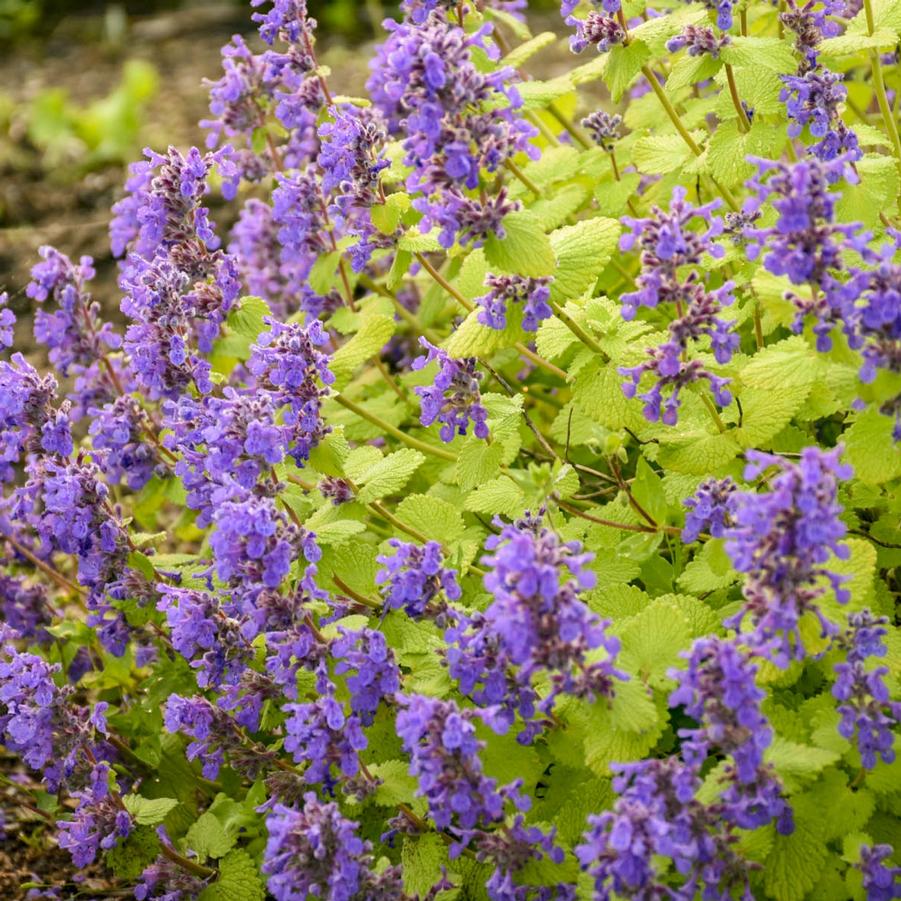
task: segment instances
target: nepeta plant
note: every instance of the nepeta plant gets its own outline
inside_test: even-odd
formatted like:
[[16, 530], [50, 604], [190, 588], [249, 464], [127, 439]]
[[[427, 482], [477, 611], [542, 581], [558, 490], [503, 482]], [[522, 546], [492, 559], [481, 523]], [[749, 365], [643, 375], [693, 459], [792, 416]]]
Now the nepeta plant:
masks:
[[[897, 858], [901, 473], [901, 140], [896, 119], [901, 28], [891, 3], [630, 3], [563, 0], [560, 34], [531, 35], [525, 0], [404, 0], [374, 52], [365, 98], [333, 95], [304, 0], [252, 0], [259, 36], [232, 39], [210, 91], [205, 147], [150, 150], [132, 168], [110, 226], [125, 325], [114, 325], [91, 295], [94, 262], [42, 247], [26, 290], [38, 353], [22, 354], [8, 294], [0, 295], [1, 574], [0, 741], [41, 781], [39, 841], [69, 850], [74, 868], [106, 873], [110, 893], [151, 901], [276, 901], [667, 899], [887, 899], [899, 896]], [[554, 43], [583, 55], [545, 81], [532, 58]], [[214, 224], [209, 209], [231, 203], [230, 232]]]

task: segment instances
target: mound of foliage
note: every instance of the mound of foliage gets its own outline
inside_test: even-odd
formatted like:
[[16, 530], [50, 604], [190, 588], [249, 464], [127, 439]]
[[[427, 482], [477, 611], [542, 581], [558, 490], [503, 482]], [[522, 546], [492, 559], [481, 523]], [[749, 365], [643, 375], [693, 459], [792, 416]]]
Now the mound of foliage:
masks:
[[[57, 841], [78, 868], [105, 866], [116, 886], [140, 899], [228, 901], [327, 899], [887, 899], [899, 897], [898, 635], [895, 608], [901, 586], [901, 286], [897, 107], [899, 12], [896, 2], [713, 2], [652, 9], [640, 0], [562, 3], [574, 66], [548, 81], [528, 76], [530, 57], [567, 37], [527, 31], [523, 0], [409, 0], [375, 52], [365, 98], [332, 96], [303, 0], [254, 1], [260, 48], [237, 37], [223, 50], [224, 75], [211, 83], [207, 149], [148, 151], [112, 212], [111, 249], [119, 259], [124, 329], [104, 321], [89, 292], [93, 264], [44, 247], [26, 294], [35, 301], [34, 338], [50, 360], [43, 373], [13, 348], [13, 313], [0, 311], [0, 339], [13, 353], [0, 367], [4, 496], [0, 737], [42, 779], [34, 840]], [[241, 206], [230, 235], [219, 234], [204, 203], [212, 191]], [[31, 898], [83, 897], [74, 883], [31, 888]], [[603, 84], [621, 113], [597, 108]]]

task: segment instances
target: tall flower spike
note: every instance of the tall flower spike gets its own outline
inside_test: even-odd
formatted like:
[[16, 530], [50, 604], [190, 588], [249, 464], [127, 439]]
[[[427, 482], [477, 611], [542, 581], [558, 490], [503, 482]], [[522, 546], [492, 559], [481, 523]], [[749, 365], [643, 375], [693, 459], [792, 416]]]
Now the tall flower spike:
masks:
[[506, 328], [508, 311], [510, 303], [516, 303], [521, 309], [523, 331], [535, 332], [542, 321], [549, 318], [553, 311], [549, 304], [551, 277], [533, 278], [511, 275], [500, 276], [489, 274], [484, 282], [490, 291], [475, 300], [482, 307], [478, 317], [481, 323], [493, 329], [502, 330]]
[[461, 595], [456, 572], [443, 567], [441, 544], [431, 541], [422, 546], [403, 542], [397, 539], [390, 539], [389, 544], [395, 551], [391, 554], [380, 555], [376, 561], [382, 565], [376, 576], [376, 583], [380, 585], [388, 609], [403, 609], [410, 617], [417, 618], [427, 615], [437, 616], [444, 612], [447, 603], [435, 600], [442, 592], [448, 601], [458, 600]]
[[476, 367], [476, 358], [453, 359], [443, 350], [431, 344], [426, 338], [422, 337], [419, 344], [428, 352], [413, 361], [412, 368], [418, 371], [433, 361], [438, 364], [439, 370], [432, 386], [414, 388], [421, 399], [421, 424], [428, 427], [436, 421], [441, 422], [440, 437], [444, 442], [451, 442], [457, 434], [464, 435], [472, 421], [474, 436], [488, 440], [487, 411], [482, 405], [479, 384], [481, 376]]
[[715, 538], [723, 537], [727, 528], [732, 522], [732, 510], [738, 485], [729, 477], [722, 479], [709, 478], [702, 482], [693, 496], [686, 499], [683, 504], [690, 510], [686, 515], [685, 524], [682, 534], [682, 540], [687, 543], [695, 542], [702, 531], [709, 530], [711, 535]]
[[[483, 614], [459, 615], [446, 634], [448, 671], [460, 682], [460, 690], [483, 706], [500, 705], [494, 721], [506, 730], [518, 712], [527, 724], [519, 739], [529, 743], [543, 724], [534, 721], [537, 710], [546, 715], [552, 711], [557, 695], [568, 694], [581, 697], [612, 696], [615, 678], [626, 678], [612, 665], [620, 643], [606, 632], [606, 625], [579, 598], [579, 591], [593, 587], [596, 575], [586, 567], [593, 555], [582, 552], [579, 542], [564, 543], [536, 517], [527, 517], [511, 526], [495, 520], [502, 534], [489, 537], [485, 547], [494, 554], [483, 557], [482, 563], [490, 568], [483, 582], [495, 599]], [[540, 701], [536, 685], [545, 675], [550, 681], [550, 692]], [[587, 655], [603, 647], [608, 659], [589, 663]]]
[[769, 655], [776, 665], [785, 668], [793, 659], [802, 659], [805, 653], [800, 627], [802, 617], [809, 612], [818, 618], [823, 635], [833, 635], [837, 628], [823, 616], [815, 601], [825, 592], [824, 582], [833, 588], [840, 603], [849, 600], [848, 591], [841, 586], [844, 579], [825, 567], [832, 555], [846, 560], [849, 550], [841, 541], [847, 529], [838, 517], [842, 510], [836, 499], [839, 480], [850, 478], [851, 469], [839, 461], [841, 450], [825, 451], [812, 447], [803, 449], [799, 463], [756, 451], [747, 452], [746, 480], [755, 479], [772, 466], [778, 470], [769, 480], [767, 493], [741, 492], [736, 495], [732, 509], [735, 522], [726, 532], [726, 549], [736, 570], [746, 574], [744, 608], [725, 625], [738, 629], [747, 617], [754, 631], [744, 636], [760, 651]]
[[866, 669], [867, 657], [884, 657], [888, 651], [882, 639], [887, 633], [885, 626], [888, 621], [885, 617], [874, 617], [868, 609], [848, 615], [848, 631], [840, 637], [839, 643], [847, 649], [845, 661], [834, 666], [837, 678], [832, 690], [833, 696], [841, 702], [837, 709], [842, 717], [838, 730], [845, 738], [852, 739], [855, 735], [864, 769], [872, 769], [880, 757], [887, 765], [895, 759], [894, 734], [901, 722], [901, 703], [891, 701], [884, 677], [890, 672], [887, 666]]

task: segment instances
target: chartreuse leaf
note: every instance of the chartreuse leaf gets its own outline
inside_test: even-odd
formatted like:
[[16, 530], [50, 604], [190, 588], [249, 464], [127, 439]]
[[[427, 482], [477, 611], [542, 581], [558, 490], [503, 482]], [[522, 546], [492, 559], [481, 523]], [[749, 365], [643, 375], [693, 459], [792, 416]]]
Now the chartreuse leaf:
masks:
[[650, 50], [646, 43], [640, 40], [633, 40], [627, 45], [618, 45], [613, 47], [607, 56], [607, 61], [603, 71], [603, 76], [614, 101], [619, 101], [632, 82], [650, 57]]
[[137, 826], [125, 839], [120, 841], [104, 855], [104, 862], [118, 879], [129, 882], [137, 881], [144, 869], [156, 859], [160, 850], [160, 843], [155, 830], [149, 826]]
[[203, 890], [199, 896], [198, 901], [264, 901], [265, 889], [259, 874], [259, 867], [246, 851], [237, 848], [223, 858], [219, 866], [219, 872], [217, 880]]
[[508, 214], [503, 220], [504, 237], [492, 234], [486, 239], [484, 250], [486, 258], [490, 264], [505, 272], [510, 272], [533, 277], [547, 276], [553, 274], [556, 262], [552, 247], [538, 220], [528, 211], [524, 210]]
[[766, 36], [730, 36], [730, 43], [721, 49], [720, 54], [724, 61], [736, 67], [746, 66], [766, 69], [776, 73], [792, 73], [798, 65], [790, 45], [776, 37]]
[[490, 356], [503, 348], [511, 347], [527, 337], [521, 326], [522, 318], [521, 304], [509, 303], [507, 309], [506, 324], [504, 329], [494, 329], [484, 325], [479, 320], [480, 309], [473, 310], [459, 327], [453, 331], [443, 346], [450, 356], [457, 358], [476, 356]]
[[899, 173], [896, 165], [891, 157], [874, 154], [868, 154], [854, 164], [860, 180], [856, 184], [843, 183], [840, 197], [836, 204], [836, 216], [842, 222], [860, 222], [869, 227], [875, 226], [879, 220], [879, 213], [884, 209], [884, 197], [897, 196], [899, 189]]
[[123, 805], [138, 825], [155, 826], [162, 822], [173, 809], [178, 806], [179, 801], [172, 798], [161, 798], [151, 799], [135, 794], [127, 794], [122, 796]]
[[409, 195], [403, 192], [398, 192], [389, 195], [386, 199], [384, 204], [375, 204], [370, 208], [370, 212], [373, 224], [384, 234], [392, 236], [401, 223], [404, 214], [410, 207], [411, 202]]
[[625, 398], [621, 388], [623, 379], [613, 364], [607, 364], [598, 359], [594, 362], [581, 368], [573, 383], [576, 402], [583, 411], [601, 425], [609, 429], [630, 428], [634, 431], [641, 431], [646, 424], [640, 401]]
[[495, 515], [500, 514], [512, 518], [522, 513], [525, 508], [525, 496], [523, 490], [509, 477], [505, 475], [486, 482], [480, 485], [466, 497], [465, 509], [470, 511], [487, 515]]
[[489, 444], [479, 438], [471, 437], [463, 446], [458, 455], [455, 473], [456, 480], [462, 490], [468, 491], [491, 480], [497, 471], [503, 454], [503, 448], [497, 441]]
[[236, 841], [236, 837], [229, 835], [220, 821], [213, 813], [207, 811], [196, 820], [186, 834], [185, 840], [190, 848], [196, 852], [201, 862], [209, 858], [221, 858], [231, 850]]
[[522, 109], [529, 110], [542, 109], [573, 91], [574, 85], [569, 75], [565, 74], [549, 80], [540, 80], [536, 79], [519, 83], [516, 88], [523, 101]]
[[329, 368], [335, 376], [334, 386], [338, 391], [345, 386], [356, 369], [365, 362], [377, 354], [392, 336], [395, 329], [395, 322], [392, 316], [377, 314], [365, 316], [358, 331], [330, 357]]
[[692, 632], [688, 621], [675, 604], [657, 600], [636, 616], [631, 618], [617, 631], [623, 646], [616, 663], [642, 681], [656, 688], [662, 688], [672, 684], [668, 671], [681, 665], [680, 652], [688, 648], [692, 639]]
[[225, 325], [225, 335], [216, 342], [213, 355], [214, 369], [221, 372], [229, 372], [232, 365], [228, 360], [244, 360], [249, 357], [251, 345], [255, 343], [262, 332], [267, 331], [269, 327], [264, 320], [272, 314], [266, 301], [258, 297], [249, 295], [240, 298], [228, 315]]
[[408, 448], [403, 448], [380, 459], [362, 473], [357, 480], [362, 486], [357, 498], [360, 502], [366, 504], [399, 491], [424, 461], [424, 455], [418, 451]]
[[443, 868], [448, 867], [448, 848], [444, 841], [434, 832], [420, 835], [409, 835], [404, 837], [401, 852], [401, 859], [404, 887], [407, 892], [414, 896], [424, 897], [440, 877]]
[[893, 422], [891, 418], [881, 414], [872, 407], [858, 415], [850, 427], [844, 433], [842, 437], [847, 459], [854, 469], [854, 475], [864, 483], [878, 485], [901, 476], [901, 454], [892, 436]]
[[725, 550], [723, 539], [711, 539], [704, 544], [700, 551], [685, 567], [678, 580], [678, 584], [687, 591], [702, 594], [724, 588], [734, 583], [738, 577]]
[[417, 779], [409, 773], [409, 763], [399, 759], [393, 759], [381, 763], [369, 764], [369, 770], [380, 781], [373, 797], [377, 804], [393, 808], [402, 803], [410, 804], [414, 800], [418, 787]]
[[557, 262], [557, 266], [551, 286], [551, 300], [559, 303], [580, 297], [594, 284], [616, 249], [621, 227], [616, 220], [600, 217], [595, 217], [554, 231], [550, 236], [550, 243]]
[[[640, 172], [647, 174], [664, 174], [678, 169], [694, 158], [693, 152], [680, 135], [672, 135], [649, 135], [638, 140], [633, 149], [633, 161]], [[703, 140], [703, 132], [695, 131], [691, 135], [697, 145]]]
[[534, 55], [557, 41], [557, 35], [552, 32], [543, 32], [526, 41], [512, 50], [503, 59], [500, 64], [517, 68], [521, 66]]
[[406, 497], [396, 509], [395, 514], [398, 519], [430, 538], [447, 543], [452, 542], [462, 536], [466, 528], [459, 510], [447, 501], [429, 495], [415, 494]]
[[790, 741], [776, 734], [764, 756], [765, 761], [773, 765], [785, 784], [790, 788], [803, 782], [812, 780], [828, 766], [837, 761], [840, 756], [837, 752]]

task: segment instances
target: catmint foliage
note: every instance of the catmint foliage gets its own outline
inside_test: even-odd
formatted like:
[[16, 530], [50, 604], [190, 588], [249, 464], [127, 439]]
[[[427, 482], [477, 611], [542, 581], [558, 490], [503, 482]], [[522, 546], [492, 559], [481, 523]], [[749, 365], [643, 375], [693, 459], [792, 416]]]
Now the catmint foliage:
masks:
[[251, 0], [248, 32], [223, 46], [221, 70], [208, 73], [209, 112], [183, 146], [149, 147], [127, 172], [109, 219], [118, 297], [104, 303], [103, 274], [68, 232], [35, 252], [30, 277], [0, 294], [0, 730], [10, 784], [8, 822], [34, 808], [33, 853], [62, 851], [64, 888], [149, 901], [373, 901], [528, 901], [899, 898], [897, 757], [901, 698], [897, 670], [901, 500], [901, 195], [897, 106], [901, 29], [893, 4], [824, 0], [676, 3], [563, 0], [550, 21], [525, 0], [412, 0], [386, 5], [361, 83], [336, 90], [329, 49], [305, 0]]

